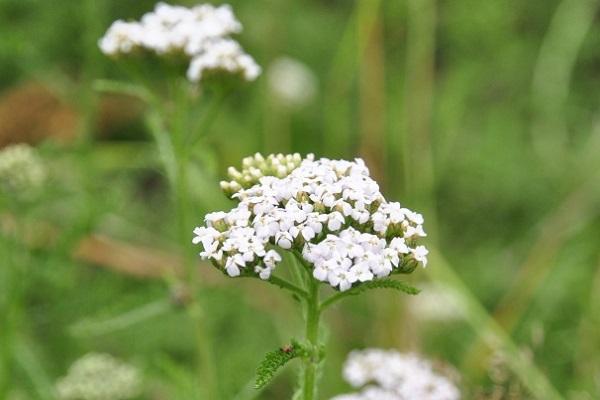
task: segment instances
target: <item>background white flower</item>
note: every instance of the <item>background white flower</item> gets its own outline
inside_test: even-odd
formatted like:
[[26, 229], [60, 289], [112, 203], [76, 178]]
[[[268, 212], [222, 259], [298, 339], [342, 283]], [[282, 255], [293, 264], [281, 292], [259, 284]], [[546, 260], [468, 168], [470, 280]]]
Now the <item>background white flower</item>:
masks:
[[66, 376], [59, 380], [56, 386], [58, 397], [62, 400], [125, 400], [135, 398], [141, 393], [142, 383], [140, 372], [134, 367], [124, 363], [107, 354], [89, 353], [73, 363]]
[[260, 74], [261, 70], [252, 57], [245, 53], [239, 43], [229, 36], [242, 31], [242, 25], [236, 18], [229, 5], [214, 6], [207, 4], [200, 5], [190, 8], [169, 5], [161, 2], [156, 5], [154, 11], [145, 14], [140, 21], [127, 22], [120, 20], [115, 21], [99, 41], [99, 47], [104, 54], [111, 56], [127, 55], [139, 51], [147, 51], [160, 56], [183, 55], [189, 59], [190, 63], [187, 74], [189, 80], [196, 82], [201, 80], [204, 72], [208, 70], [239, 74], [247, 81], [255, 80]]
[[318, 90], [318, 81], [316, 76], [312, 70], [305, 64], [298, 60], [288, 57], [281, 57], [274, 60], [269, 66], [266, 73], [270, 93], [279, 102], [290, 107], [301, 107], [306, 105], [314, 99]]
[[41, 188], [47, 177], [47, 170], [36, 149], [27, 144], [12, 145], [0, 150], [0, 193], [17, 197], [26, 197], [35, 193]]
[[430, 362], [412, 354], [404, 354], [391, 350], [368, 349], [361, 351], [353, 351], [345, 362], [343, 374], [346, 381], [354, 387], [359, 388], [369, 384], [358, 393], [336, 396], [331, 400], [456, 400], [460, 399], [460, 393], [456, 386], [448, 379], [438, 374], [434, 371]]

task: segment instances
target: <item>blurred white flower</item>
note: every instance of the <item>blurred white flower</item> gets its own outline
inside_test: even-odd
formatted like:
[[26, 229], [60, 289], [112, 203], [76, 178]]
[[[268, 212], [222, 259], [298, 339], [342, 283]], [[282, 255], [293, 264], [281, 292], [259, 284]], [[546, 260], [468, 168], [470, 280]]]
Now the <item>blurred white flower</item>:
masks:
[[200, 81], [204, 70], [217, 70], [229, 73], [240, 73], [244, 79], [250, 81], [256, 79], [260, 74], [261, 70], [252, 57], [245, 53], [239, 44], [229, 36], [242, 31], [242, 25], [236, 18], [230, 6], [225, 4], [217, 7], [207, 4], [200, 5], [190, 8], [169, 5], [161, 2], [156, 5], [154, 11], [145, 14], [140, 21], [127, 22], [120, 20], [114, 22], [103, 37], [99, 41], [99, 46], [102, 52], [109, 56], [127, 55], [137, 51], [147, 51], [160, 56], [167, 56], [173, 54], [183, 54], [191, 61], [187, 74], [189, 79], [194, 82]]
[[[342, 291], [350, 289], [353, 285], [387, 276], [394, 272], [411, 272], [419, 262], [425, 266], [427, 251], [424, 246], [417, 246], [417, 240], [425, 234], [422, 227], [423, 219], [421, 215], [403, 207], [399, 203], [386, 201], [362, 160], [351, 161], [322, 159], [316, 161], [311, 154], [303, 160], [299, 154], [262, 156], [258, 154], [244, 159], [242, 171], [229, 168], [230, 182], [221, 182], [221, 188], [240, 203], [229, 211], [208, 214], [205, 218], [206, 226], [195, 228], [193, 243], [202, 245], [204, 249], [200, 255], [231, 276], [254, 275], [267, 280], [282, 258], [275, 250], [269, 250], [273, 245], [282, 250], [294, 250], [313, 266], [312, 277]], [[373, 229], [376, 217], [378, 229]]]
[[267, 75], [268, 85], [270, 92], [278, 102], [290, 107], [301, 107], [306, 105], [312, 101], [316, 95], [318, 90], [318, 83], [317, 78], [311, 69], [303, 63], [292, 58], [286, 57], [280, 57], [271, 63], [267, 71]]
[[221, 71], [233, 74], [241, 74], [246, 81], [253, 81], [260, 75], [261, 69], [256, 63], [252, 57], [244, 53], [239, 43], [231, 39], [220, 39], [214, 41], [210, 46], [206, 46], [205, 51], [193, 57], [187, 72], [188, 79], [193, 82], [198, 82], [202, 79], [204, 71]]
[[456, 386], [448, 379], [436, 373], [429, 362], [412, 354], [404, 354], [391, 350], [367, 349], [362, 351], [353, 351], [345, 362], [343, 375], [346, 381], [356, 388], [365, 387], [358, 393], [336, 396], [331, 400], [460, 400], [460, 393]]
[[418, 297], [418, 301], [412, 298], [409, 299], [411, 312], [418, 318], [425, 321], [449, 321], [463, 318], [464, 314], [464, 305], [458, 295], [452, 288], [439, 284], [424, 287]]
[[12, 145], [0, 150], [0, 192], [17, 197], [27, 197], [36, 193], [40, 190], [47, 177], [47, 171], [45, 166], [38, 154], [36, 149], [26, 144]]
[[134, 367], [124, 363], [107, 354], [89, 353], [72, 364], [67, 375], [58, 381], [56, 387], [59, 399], [64, 400], [123, 400], [135, 398], [141, 393], [142, 381], [140, 372]]

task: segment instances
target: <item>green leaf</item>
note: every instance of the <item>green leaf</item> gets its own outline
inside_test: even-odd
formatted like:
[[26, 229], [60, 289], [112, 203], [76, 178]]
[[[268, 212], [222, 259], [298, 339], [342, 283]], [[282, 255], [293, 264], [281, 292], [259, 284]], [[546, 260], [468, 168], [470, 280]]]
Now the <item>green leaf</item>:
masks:
[[256, 375], [255, 386], [256, 390], [262, 388], [270, 382], [277, 372], [277, 371], [294, 358], [302, 357], [307, 353], [303, 346], [293, 339], [289, 346], [283, 347], [271, 352], [267, 353], [257, 369]]
[[412, 295], [419, 294], [420, 290], [400, 281], [389, 278], [378, 279], [359, 284], [344, 292], [340, 292], [332, 296], [321, 303], [321, 311], [338, 301], [346, 297], [360, 294], [372, 289], [391, 289], [403, 292]]
[[363, 283], [350, 289], [343, 294], [348, 295], [357, 295], [372, 289], [391, 289], [403, 292], [412, 295], [419, 294], [420, 290], [409, 285], [401, 281], [396, 280], [388, 278], [384, 279], [377, 279]]

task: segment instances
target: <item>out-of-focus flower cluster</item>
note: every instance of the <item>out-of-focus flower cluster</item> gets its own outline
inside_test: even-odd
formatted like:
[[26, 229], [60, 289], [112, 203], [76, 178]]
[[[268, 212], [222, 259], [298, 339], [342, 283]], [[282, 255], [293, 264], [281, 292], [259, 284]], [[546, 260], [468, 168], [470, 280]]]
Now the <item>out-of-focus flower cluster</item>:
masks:
[[26, 144], [12, 145], [0, 150], [0, 193], [4, 193], [18, 198], [27, 197], [38, 192], [45, 181], [47, 176], [47, 172], [44, 164], [34, 148]]
[[460, 393], [456, 386], [448, 379], [436, 373], [429, 362], [415, 355], [377, 349], [367, 349], [362, 351], [355, 351], [350, 354], [344, 366], [344, 378], [354, 387], [363, 389], [357, 393], [336, 396], [332, 400], [456, 400], [460, 399]]
[[245, 53], [237, 41], [229, 36], [241, 32], [242, 26], [235, 16], [229, 4], [217, 7], [207, 4], [198, 5], [191, 8], [169, 5], [161, 2], [156, 5], [154, 11], [145, 14], [140, 21], [129, 22], [118, 20], [114, 22], [99, 42], [100, 49], [105, 54], [111, 56], [127, 55], [140, 51], [147, 51], [160, 56], [183, 55], [191, 59], [187, 74], [189, 80], [196, 82], [200, 81], [206, 71], [222, 71], [234, 74], [241, 74], [243, 78], [249, 81], [256, 79], [260, 74], [261, 70], [252, 57]]
[[107, 354], [90, 353], [73, 363], [68, 372], [67, 376], [58, 381], [56, 388], [60, 400], [123, 400], [135, 398], [141, 393], [142, 381], [140, 372], [134, 367], [124, 363]]
[[426, 266], [428, 250], [416, 242], [420, 238], [426, 236], [422, 226], [424, 217], [394, 202], [388, 202], [379, 191], [379, 186], [369, 175], [369, 170], [360, 158], [353, 161], [322, 159], [317, 160], [311, 155], [302, 160], [298, 154], [288, 156], [270, 156], [265, 159], [260, 155], [245, 160], [242, 172], [230, 168], [233, 181], [221, 183], [226, 192], [240, 203], [228, 212], [209, 213], [205, 218], [206, 225], [195, 229], [193, 243], [201, 243], [204, 249], [200, 255], [231, 276], [248, 275], [268, 279], [282, 258], [277, 249], [292, 250], [311, 265], [314, 278], [342, 291], [347, 290], [356, 284], [387, 276], [394, 272], [410, 272], [420, 263]]
[[305, 106], [313, 100], [317, 93], [318, 89], [318, 83], [317, 78], [314, 73], [307, 65], [295, 59], [288, 57], [280, 57], [272, 62], [266, 73], [270, 92], [275, 100], [288, 107], [293, 108]]
[[464, 317], [465, 313], [465, 306], [458, 293], [453, 289], [447, 286], [440, 284], [430, 284], [423, 287], [418, 299], [411, 297], [409, 300], [409, 308], [414, 316], [421, 321], [426, 321], [449, 322], [454, 320], [458, 320]]

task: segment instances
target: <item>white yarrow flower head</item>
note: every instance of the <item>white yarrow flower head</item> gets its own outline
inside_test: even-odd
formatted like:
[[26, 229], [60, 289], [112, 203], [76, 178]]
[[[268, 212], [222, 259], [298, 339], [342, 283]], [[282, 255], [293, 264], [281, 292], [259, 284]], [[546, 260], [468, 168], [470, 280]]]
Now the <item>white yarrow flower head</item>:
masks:
[[417, 242], [424, 235], [422, 216], [394, 202], [388, 202], [381, 193], [377, 184], [369, 175], [369, 170], [360, 158], [353, 161], [322, 159], [316, 160], [312, 154], [302, 158], [299, 154], [262, 156], [257, 154], [244, 159], [241, 170], [231, 167], [228, 171], [231, 181], [221, 182], [221, 187], [227, 195], [239, 203], [230, 211], [207, 214], [204, 226], [195, 228], [193, 244], [202, 244], [203, 250], [199, 255], [230, 276], [256, 276], [267, 281], [281, 260], [281, 251], [291, 251], [302, 257], [305, 264], [311, 269], [314, 279], [328, 284], [337, 290], [344, 291], [362, 283], [394, 274], [412, 272], [418, 264], [427, 264], [427, 249]]
[[100, 50], [105, 54], [112, 57], [126, 56], [146, 52], [162, 57], [183, 57], [190, 62], [187, 74], [189, 81], [199, 82], [209, 71], [240, 75], [244, 79], [248, 81], [256, 80], [262, 70], [250, 55], [246, 54], [238, 42], [230, 36], [242, 32], [242, 26], [235, 16], [232, 9], [229, 5], [214, 6], [207, 4], [198, 5], [191, 8], [169, 5], [160, 1], [153, 11], [145, 14], [140, 21], [115, 21], [99, 41]]
[[360, 392], [336, 396], [331, 400], [410, 400], [414, 399], [425, 400], [460, 400], [460, 392], [454, 383], [447, 378], [435, 372], [430, 362], [412, 354], [403, 354], [393, 350], [367, 349], [360, 351], [353, 351], [345, 362], [343, 374], [346, 381], [355, 388], [362, 388]]
[[140, 372], [134, 367], [122, 362], [107, 354], [89, 353], [72, 364], [67, 375], [59, 380], [56, 387], [59, 399], [64, 400], [125, 400], [135, 398], [141, 394], [142, 386], [142, 380]]
[[47, 170], [41, 158], [38, 154], [36, 149], [27, 144], [12, 145], [0, 150], [0, 193], [16, 198], [27, 198], [39, 192], [47, 178]]

